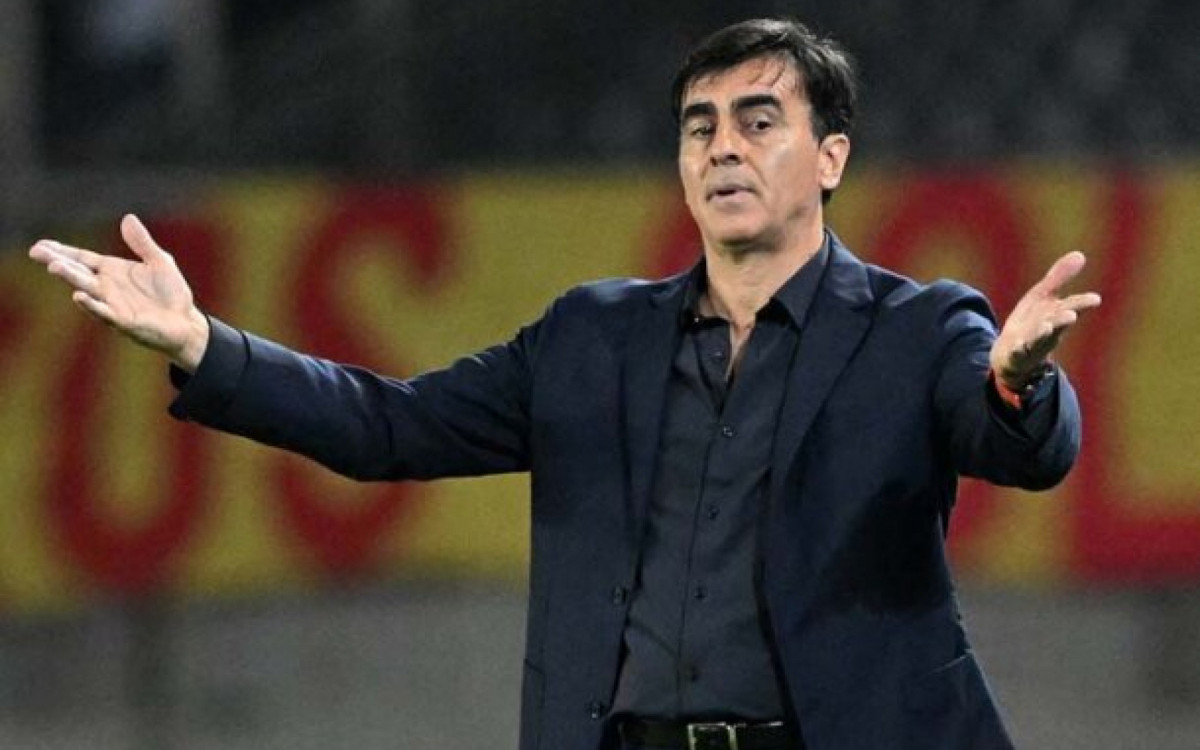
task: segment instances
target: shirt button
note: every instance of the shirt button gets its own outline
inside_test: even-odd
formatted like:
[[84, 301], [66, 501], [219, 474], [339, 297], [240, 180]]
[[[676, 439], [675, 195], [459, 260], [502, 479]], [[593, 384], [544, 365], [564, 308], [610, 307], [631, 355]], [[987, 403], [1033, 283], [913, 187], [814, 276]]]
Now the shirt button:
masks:
[[735, 434], [734, 430], [731, 426], [727, 425], [722, 425], [720, 429], [720, 434], [726, 438], [733, 438]]
[[593, 720], [598, 720], [604, 717], [605, 706], [601, 701], [593, 700], [587, 704], [586, 709], [588, 717]]
[[693, 594], [696, 600], [704, 600], [707, 596], [708, 592], [706, 586], [702, 585], [699, 585], [695, 587]]
[[627, 589], [622, 586], [615, 586], [611, 592], [611, 600], [614, 605], [621, 605], [625, 603], [627, 599], [628, 593]]

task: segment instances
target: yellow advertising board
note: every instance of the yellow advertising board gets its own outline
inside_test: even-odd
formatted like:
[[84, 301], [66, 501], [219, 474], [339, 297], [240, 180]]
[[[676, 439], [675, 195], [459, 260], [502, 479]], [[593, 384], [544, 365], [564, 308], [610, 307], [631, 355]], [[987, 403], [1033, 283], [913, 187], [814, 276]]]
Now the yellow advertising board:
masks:
[[[169, 419], [164, 410], [172, 395], [164, 365], [73, 309], [67, 294], [19, 252], [0, 255], [0, 605], [12, 609], [58, 608], [106, 594], [163, 591], [188, 595], [252, 593], [362, 576], [522, 578], [526, 559], [527, 479], [521, 476], [431, 483], [354, 484], [303, 460]], [[1080, 168], [989, 170], [966, 173], [857, 172], [831, 203], [830, 224], [859, 255], [925, 279], [953, 275], [987, 291], [1002, 314], [1061, 252], [1082, 247], [1091, 258], [1084, 285], [1102, 291], [1105, 305], [1069, 338], [1063, 358], [1085, 406], [1086, 450], [1069, 481], [1047, 495], [1031, 495], [965, 483], [951, 533], [960, 569], [985, 580], [1038, 585], [1197, 581], [1200, 577], [1200, 473], [1191, 434], [1200, 417], [1192, 392], [1199, 381], [1200, 256], [1189, 249], [1200, 223], [1191, 208], [1200, 196], [1200, 174], [1185, 170], [1139, 174]], [[303, 350], [398, 375], [413, 374], [506, 338], [574, 283], [609, 275], [660, 276], [695, 260], [698, 240], [670, 175], [630, 173], [610, 175], [494, 175], [390, 187], [344, 185], [315, 180], [230, 182], [182, 213], [147, 218], [152, 231], [175, 255], [205, 309], [225, 320]], [[66, 240], [114, 253], [122, 251], [113, 225]]]

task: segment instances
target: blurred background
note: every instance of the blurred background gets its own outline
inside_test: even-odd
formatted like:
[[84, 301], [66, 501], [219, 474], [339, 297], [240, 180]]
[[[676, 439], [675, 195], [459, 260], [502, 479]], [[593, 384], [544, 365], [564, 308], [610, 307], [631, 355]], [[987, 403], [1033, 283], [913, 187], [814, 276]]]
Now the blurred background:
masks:
[[172, 394], [161, 362], [126, 345], [73, 309], [65, 293], [23, 255], [41, 235], [118, 253], [119, 215], [136, 210], [174, 253], [209, 313], [305, 350], [408, 375], [505, 338], [573, 283], [606, 275], [660, 276], [691, 263], [699, 245], [676, 188], [668, 83], [686, 48], [725, 23], [754, 15], [793, 14], [841, 40], [861, 62], [864, 102], [849, 174], [830, 207], [830, 224], [858, 254], [925, 279], [953, 275], [985, 289], [1002, 314], [1058, 254], [1077, 247], [1090, 252], [1084, 285], [1104, 294], [1105, 306], [1069, 337], [1062, 357], [1085, 405], [1086, 452], [1065, 484], [1040, 496], [965, 483], [951, 531], [967, 626], [1021, 748], [1200, 748], [1200, 460], [1196, 450], [1200, 260], [1192, 248], [1200, 227], [1200, 4], [1178, 0], [1021, 0], [1009, 2], [528, 2], [492, 0], [3, 0], [0, 55], [0, 747], [156, 750], [434, 747], [467, 750], [515, 746], [528, 519], [526, 477], [369, 487], [336, 479], [300, 460], [173, 422], [164, 412]]

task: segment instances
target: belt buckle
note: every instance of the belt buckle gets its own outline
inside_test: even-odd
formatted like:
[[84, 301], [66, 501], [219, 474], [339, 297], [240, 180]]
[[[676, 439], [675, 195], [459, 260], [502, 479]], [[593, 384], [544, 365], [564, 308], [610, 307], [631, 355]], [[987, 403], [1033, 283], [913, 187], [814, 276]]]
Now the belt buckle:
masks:
[[736, 729], [735, 725], [727, 723], [696, 723], [687, 725], [688, 750], [739, 750]]

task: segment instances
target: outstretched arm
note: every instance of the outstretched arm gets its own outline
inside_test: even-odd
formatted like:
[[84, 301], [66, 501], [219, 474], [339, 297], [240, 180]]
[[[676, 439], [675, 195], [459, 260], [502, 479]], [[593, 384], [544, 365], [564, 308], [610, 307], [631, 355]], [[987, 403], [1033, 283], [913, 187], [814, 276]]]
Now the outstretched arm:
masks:
[[140, 344], [163, 353], [193, 378], [174, 378], [181, 391], [170, 410], [174, 416], [303, 454], [345, 475], [359, 479], [429, 478], [520, 471], [529, 467], [529, 421], [530, 359], [538, 324], [526, 327], [510, 342], [458, 360], [448, 368], [400, 381], [359, 368], [309, 356], [241, 331], [209, 319], [196, 308], [190, 289], [170, 254], [157, 245], [136, 217], [129, 215], [123, 218], [120, 231], [137, 260], [111, 257], [48, 240], [34, 244], [29, 254], [74, 289], [72, 298], [80, 307]]
[[[1072, 465], [1080, 447], [1081, 427], [1077, 399], [1063, 371], [1032, 389], [1065, 331], [1077, 322], [1081, 314], [1101, 303], [1096, 293], [1064, 294], [1063, 287], [1083, 270], [1084, 254], [1075, 251], [1059, 258], [1046, 273], [1019, 301], [997, 336], [987, 303], [978, 295], [954, 296], [942, 316], [951, 338], [935, 390], [935, 402], [947, 446], [959, 473], [1001, 484], [1041, 490], [1060, 482]], [[993, 380], [984, 384], [985, 375], [990, 369]]]
[[72, 299], [78, 306], [143, 346], [162, 353], [187, 372], [194, 372], [208, 344], [209, 321], [195, 306], [191, 290], [171, 255], [159, 246], [138, 218], [131, 214], [122, 219], [120, 227], [123, 240], [138, 259], [132, 260], [104, 255], [51, 240], [41, 240], [30, 247], [29, 256], [46, 266], [50, 273], [66, 282], [73, 290]]

